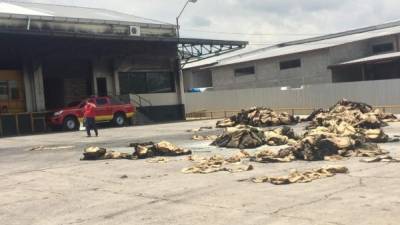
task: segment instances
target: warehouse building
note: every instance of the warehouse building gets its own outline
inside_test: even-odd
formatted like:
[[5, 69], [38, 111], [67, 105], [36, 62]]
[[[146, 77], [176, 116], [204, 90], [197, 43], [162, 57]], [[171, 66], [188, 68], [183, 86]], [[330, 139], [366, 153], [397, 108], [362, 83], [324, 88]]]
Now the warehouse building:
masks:
[[186, 90], [204, 86], [211, 87], [215, 90], [279, 87], [286, 89], [295, 89], [300, 88], [304, 85], [327, 83], [390, 79], [400, 79], [400, 21], [389, 23], [328, 35], [296, 41], [287, 42], [264, 48], [233, 55], [229, 57], [221, 57], [217, 60], [210, 60], [204, 64], [198, 63], [187, 66], [184, 72]]
[[[184, 119], [183, 79], [179, 74], [182, 59], [184, 63], [200, 60], [202, 56], [210, 56], [245, 47], [246, 42], [238, 42], [177, 38], [176, 26], [171, 24], [108, 10], [58, 5], [0, 1], [0, 108], [3, 115], [7, 113], [42, 112], [59, 108], [92, 95], [127, 96], [130, 101], [136, 104], [142, 114], [140, 118], [152, 122]], [[193, 49], [205, 47], [215, 50], [197, 54]]]

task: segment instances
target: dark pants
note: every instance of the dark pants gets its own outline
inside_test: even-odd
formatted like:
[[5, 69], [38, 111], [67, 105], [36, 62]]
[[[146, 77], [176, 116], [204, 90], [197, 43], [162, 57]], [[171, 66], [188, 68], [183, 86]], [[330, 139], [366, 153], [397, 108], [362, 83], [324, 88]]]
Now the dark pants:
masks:
[[98, 131], [96, 125], [95, 118], [87, 118], [89, 117], [85, 118], [85, 122], [87, 134], [89, 136], [91, 136], [91, 132], [90, 132], [92, 128], [94, 131], [96, 136], [98, 136]]

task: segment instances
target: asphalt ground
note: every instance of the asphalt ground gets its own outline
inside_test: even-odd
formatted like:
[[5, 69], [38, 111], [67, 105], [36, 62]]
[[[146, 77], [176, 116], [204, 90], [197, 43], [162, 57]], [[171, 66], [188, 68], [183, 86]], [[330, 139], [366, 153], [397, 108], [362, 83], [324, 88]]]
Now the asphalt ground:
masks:
[[[94, 145], [122, 151], [132, 151], [128, 146], [130, 142], [155, 141], [167, 140], [179, 146], [193, 150], [194, 154], [210, 156], [214, 154], [233, 155], [237, 150], [220, 149], [209, 145], [210, 141], [190, 141], [192, 134], [185, 130], [207, 126], [213, 126], [216, 121], [195, 121], [167, 124], [105, 129], [100, 130], [100, 137], [87, 138], [84, 132], [61, 133], [7, 138], [0, 138], [0, 224], [9, 225], [55, 225], [149, 224], [167, 225], [174, 224], [190, 225], [207, 224], [234, 224], [247, 225], [270, 224], [323, 225], [327, 224], [338, 225], [356, 224], [369, 225], [396, 225], [400, 223], [400, 163], [361, 163], [359, 158], [353, 158], [337, 162], [311, 162], [297, 161], [289, 163], [264, 164], [252, 163], [254, 170], [242, 173], [184, 174], [180, 172], [182, 168], [192, 165], [185, 157], [171, 157], [168, 163], [157, 164], [149, 163], [144, 160], [118, 160], [80, 161], [84, 147]], [[317, 168], [325, 165], [343, 165], [349, 168], [350, 173], [319, 180], [309, 183], [278, 186], [266, 183], [260, 184], [242, 181], [252, 177], [270, 175], [285, 175], [292, 169], [303, 170]], [[390, 151], [392, 156], [400, 157], [399, 143], [389, 143], [380, 145], [384, 149]], [[390, 135], [400, 135], [400, 123], [394, 123], [384, 129]], [[214, 129], [199, 134], [219, 134], [222, 130]], [[40, 146], [50, 147], [50, 149], [30, 151], [33, 147]], [[295, 126], [296, 131], [301, 132], [305, 124]]]

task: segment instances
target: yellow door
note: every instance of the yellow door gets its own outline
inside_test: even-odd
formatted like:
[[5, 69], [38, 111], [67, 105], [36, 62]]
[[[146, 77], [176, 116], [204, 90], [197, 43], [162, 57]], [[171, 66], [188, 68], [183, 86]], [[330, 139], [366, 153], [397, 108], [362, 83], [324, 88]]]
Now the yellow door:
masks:
[[25, 112], [26, 110], [25, 106], [26, 106], [24, 89], [23, 76], [21, 71], [17, 70], [0, 70], [0, 112], [5, 113], [12, 113]]

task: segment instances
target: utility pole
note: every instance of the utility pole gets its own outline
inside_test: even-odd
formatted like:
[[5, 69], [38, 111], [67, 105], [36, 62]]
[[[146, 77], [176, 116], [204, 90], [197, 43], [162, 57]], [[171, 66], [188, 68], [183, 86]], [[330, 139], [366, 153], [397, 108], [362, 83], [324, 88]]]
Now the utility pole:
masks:
[[179, 20], [183, 13], [189, 3], [195, 3], [198, 1], [196, 0], [187, 0], [184, 6], [176, 18], [176, 22], [177, 42], [177, 54], [178, 58], [177, 61], [178, 69], [179, 89], [180, 101], [181, 105], [183, 105], [182, 113], [184, 118], [186, 119], [185, 100], [185, 93], [183, 75], [183, 68], [181, 64], [180, 54], [179, 53], [180, 33], [180, 29]]

